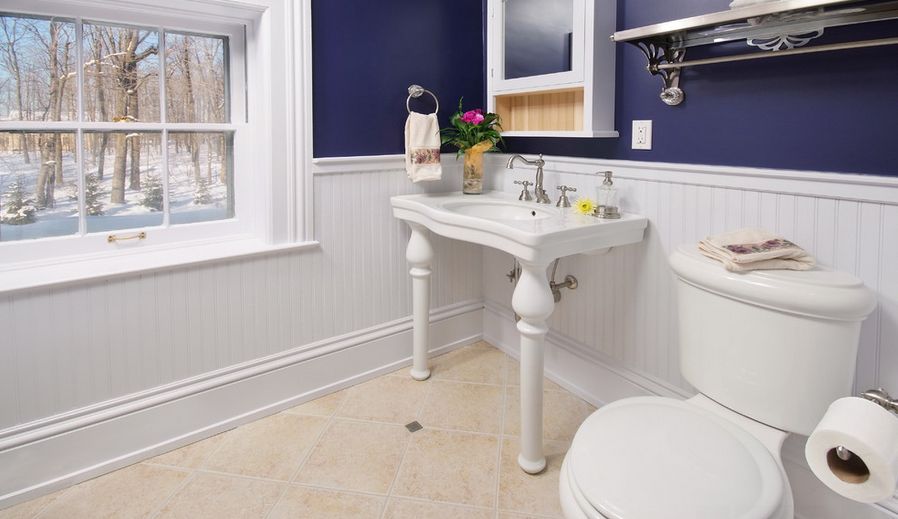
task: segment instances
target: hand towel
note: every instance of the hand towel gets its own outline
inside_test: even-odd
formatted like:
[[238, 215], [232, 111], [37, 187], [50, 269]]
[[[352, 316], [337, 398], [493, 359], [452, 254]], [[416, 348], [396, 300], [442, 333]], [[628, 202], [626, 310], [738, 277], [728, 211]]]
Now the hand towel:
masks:
[[440, 151], [440, 141], [439, 128], [436, 114], [423, 114], [411, 112], [406, 120], [405, 132], [406, 166], [408, 177], [414, 182], [439, 180], [441, 176]]
[[699, 250], [705, 255], [723, 263], [726, 269], [732, 271], [743, 271], [773, 269], [808, 270], [814, 267], [816, 263], [815, 259], [800, 247], [782, 237], [761, 229], [743, 229], [705, 238], [699, 244]]

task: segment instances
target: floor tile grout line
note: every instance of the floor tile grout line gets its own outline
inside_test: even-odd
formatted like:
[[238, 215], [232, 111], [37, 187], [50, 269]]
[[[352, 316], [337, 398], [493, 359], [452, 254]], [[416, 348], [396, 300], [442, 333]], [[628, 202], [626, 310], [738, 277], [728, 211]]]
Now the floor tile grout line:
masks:
[[509, 356], [503, 353], [503, 379], [504, 383], [501, 396], [500, 418], [496, 468], [495, 515], [495, 519], [499, 518], [500, 495], [502, 472], [502, 457], [504, 446], [504, 438], [506, 419], [507, 398], [509, 371]]
[[350, 494], [359, 496], [383, 498], [385, 499], [389, 496], [384, 493], [373, 492], [369, 491], [349, 489], [328, 486], [322, 484], [304, 483], [297, 482], [293, 483], [287, 483], [288, 488], [293, 487], [301, 487], [343, 494]]
[[[61, 498], [68, 493], [72, 486], [69, 486], [57, 491], [59, 495], [54, 498], [55, 499], [50, 500], [42, 506], [34, 513], [28, 519], [37, 519], [57, 500]], [[10, 509], [18, 505], [13, 505], [13, 507], [6, 508]], [[47, 494], [48, 496], [54, 494]], [[2, 509], [1, 511], [6, 509]]]
[[423, 504], [431, 504], [446, 505], [457, 508], [480, 511], [495, 511], [495, 508], [491, 507], [487, 507], [468, 504], [441, 500], [436, 500], [412, 496], [390, 496], [390, 499], [393, 499], [407, 501], [411, 501]]
[[503, 513], [510, 514], [514, 516], [526, 517], [529, 519], [564, 519], [560, 516], [548, 515], [540, 513], [528, 512], [524, 512], [507, 509], [502, 509], [498, 510], [499, 514]]
[[340, 402], [331, 414], [322, 428], [317, 435], [315, 440], [303, 456], [298, 466], [291, 475], [287, 484], [281, 492], [274, 504], [265, 515], [263, 519], [267, 519], [280, 503], [288, 492], [291, 484], [296, 484], [296, 480], [310, 458], [315, 449], [316, 449], [325, 435], [330, 429], [335, 422], [335, 417], [337, 413], [342, 407], [348, 398], [348, 392]]
[[[239, 426], [229, 429], [218, 434], [200, 441], [206, 441], [210, 440], [216, 436], [222, 435], [222, 438], [219, 444], [209, 453], [204, 457], [201, 460], [197, 467], [193, 467], [194, 470], [204, 469], [211, 459], [212, 459], [223, 449], [225, 445], [231, 442], [231, 438], [233, 432], [248, 424], [244, 424]], [[180, 448], [182, 449], [194, 443], [192, 443]]]
[[330, 426], [333, 422], [333, 418], [329, 417], [316, 438], [315, 442], [310, 446], [300, 462], [299, 466], [294, 471], [280, 492], [277, 499], [264, 515], [262, 519], [267, 519], [280, 503], [289, 490], [290, 485], [298, 475], [313, 450], [324, 433]]
[[[404, 463], [409, 449], [414, 440], [413, 436], [415, 432], [409, 432], [409, 437], [404, 448], [392, 480], [387, 490], [387, 498], [384, 502], [383, 507], [379, 518], [384, 519], [388, 510], [389, 502], [392, 496], [395, 485]], [[423, 409], [425, 409], [433, 391], [433, 385], [428, 377], [427, 392], [415, 412], [414, 421], [419, 419]]]
[[196, 479], [197, 471], [196, 469], [190, 471], [184, 481], [165, 498], [161, 500], [161, 502], [154, 512], [149, 515], [149, 519], [154, 519], [158, 517], [180, 492], [184, 490], [190, 483]]

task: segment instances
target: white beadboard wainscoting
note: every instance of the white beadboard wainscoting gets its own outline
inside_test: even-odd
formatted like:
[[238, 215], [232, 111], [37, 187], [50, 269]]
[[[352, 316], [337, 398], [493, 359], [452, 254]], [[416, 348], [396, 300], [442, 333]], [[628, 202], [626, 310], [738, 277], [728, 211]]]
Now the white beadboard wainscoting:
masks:
[[[454, 160], [447, 160], [444, 181], [414, 185], [407, 180], [401, 161], [372, 159], [322, 166], [314, 178], [314, 221], [319, 248], [226, 260], [88, 282], [4, 293], [0, 302], [0, 508], [103, 473], [410, 363], [411, 349], [411, 289], [405, 257], [408, 227], [391, 216], [390, 195], [458, 189], [461, 173]], [[481, 247], [434, 238], [435, 258], [432, 288], [433, 349], [448, 349], [478, 340], [482, 332]]]
[[[759, 226], [777, 231], [811, 251], [821, 264], [854, 273], [878, 294], [879, 307], [864, 324], [856, 369], [856, 390], [881, 387], [898, 394], [898, 179], [855, 175], [547, 157], [545, 183], [547, 191], [557, 197], [555, 186], [564, 184], [578, 188], [577, 194], [595, 198], [595, 189], [601, 182], [600, 171], [613, 170], [625, 210], [645, 215], [651, 220], [643, 243], [614, 250], [603, 256], [577, 256], [561, 259], [557, 279], [573, 273], [580, 283], [576, 291], [565, 290], [550, 320], [546, 362], [548, 377], [597, 405], [625, 397], [648, 394], [685, 397], [695, 392], [681, 377], [678, 364], [677, 321], [674, 278], [666, 256], [679, 244], [696, 242], [706, 235], [740, 227]], [[788, 442], [783, 452], [796, 490], [797, 516], [807, 519], [898, 518], [898, 499], [870, 507], [847, 501], [824, 487], [809, 471], [803, 457], [803, 438], [797, 437]], [[513, 287], [504, 275], [512, 268], [512, 257], [495, 250], [484, 248], [485, 339], [517, 356], [518, 341], [510, 303]], [[504, 169], [504, 156], [493, 156], [488, 163], [488, 177], [494, 189], [519, 192], [512, 180], [533, 178], [533, 168]]]

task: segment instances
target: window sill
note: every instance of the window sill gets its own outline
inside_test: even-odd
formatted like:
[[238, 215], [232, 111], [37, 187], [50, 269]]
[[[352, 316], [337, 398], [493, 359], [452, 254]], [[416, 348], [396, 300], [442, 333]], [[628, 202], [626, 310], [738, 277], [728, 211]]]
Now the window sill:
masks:
[[200, 240], [150, 248], [144, 248], [97, 255], [71, 257], [51, 262], [23, 263], [0, 267], [0, 295], [17, 291], [113, 277], [242, 257], [315, 248], [319, 246], [318, 241], [310, 241], [272, 245], [252, 237], [240, 237], [224, 241], [220, 240]]

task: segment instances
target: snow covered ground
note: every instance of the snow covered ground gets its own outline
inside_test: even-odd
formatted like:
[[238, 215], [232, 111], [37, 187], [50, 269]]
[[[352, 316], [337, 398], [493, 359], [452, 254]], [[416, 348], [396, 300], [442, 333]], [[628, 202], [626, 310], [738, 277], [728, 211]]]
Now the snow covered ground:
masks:
[[[202, 145], [199, 161], [202, 179], [208, 179], [207, 166], [211, 163], [211, 177], [208, 181], [208, 203], [196, 204], [194, 199], [197, 187], [189, 154], [183, 147], [180, 153], [176, 153], [174, 147], [170, 147], [169, 166], [170, 220], [172, 225], [229, 218], [228, 199], [228, 186], [219, 180], [221, 163], [214, 151], [209, 163], [210, 149]], [[55, 188], [55, 207], [37, 210], [35, 222], [22, 225], [0, 224], [0, 242], [76, 234], [78, 230], [77, 170], [74, 153], [63, 153], [63, 185]], [[126, 177], [125, 204], [111, 204], [110, 199], [114, 153], [108, 152], [105, 158], [105, 174], [100, 186], [103, 215], [86, 217], [87, 232], [103, 232], [112, 230], [149, 227], [163, 225], [163, 213], [141, 205], [145, 193], [129, 189]], [[31, 164], [26, 164], [20, 151], [0, 151], [0, 213], [4, 212], [9, 200], [7, 192], [18, 177], [23, 183], [26, 197], [34, 200], [40, 160], [39, 153], [31, 153]], [[143, 182], [150, 176], [162, 175], [161, 151], [157, 142], [141, 147], [141, 177]], [[85, 175], [96, 174], [96, 166], [90, 153], [85, 153]], [[125, 171], [130, 172], [130, 163]]]

